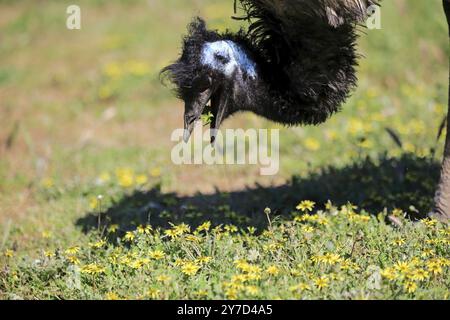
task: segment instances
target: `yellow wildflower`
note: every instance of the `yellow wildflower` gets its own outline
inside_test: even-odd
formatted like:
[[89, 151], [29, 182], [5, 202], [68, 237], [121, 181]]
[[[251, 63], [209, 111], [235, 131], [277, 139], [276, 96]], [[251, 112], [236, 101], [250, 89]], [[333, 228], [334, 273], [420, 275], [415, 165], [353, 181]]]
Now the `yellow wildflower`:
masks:
[[203, 256], [198, 258], [197, 257], [196, 262], [198, 262], [200, 264], [208, 264], [212, 259], [212, 257], [207, 256]]
[[98, 208], [100, 204], [99, 199], [96, 197], [91, 197], [89, 201], [89, 208], [92, 210], [94, 210]]
[[329, 283], [329, 279], [327, 277], [323, 276], [314, 280], [314, 282], [317, 288], [320, 290], [324, 289], [324, 288], [328, 287]]
[[89, 245], [93, 248], [99, 249], [103, 247], [104, 245], [105, 247], [106, 241], [102, 239], [103, 240], [100, 240], [94, 243], [92, 243]]
[[261, 267], [258, 266], [253, 264], [249, 264], [249, 266], [247, 270], [248, 273], [261, 273], [262, 271]]
[[140, 269], [149, 263], [150, 260], [146, 258], [140, 258], [142, 259], [137, 259], [128, 263], [127, 265], [132, 268], [135, 269]]
[[397, 246], [403, 246], [401, 245], [405, 244], [405, 240], [401, 238], [397, 238], [399, 239], [395, 239], [393, 242], [393, 244], [395, 244]]
[[386, 268], [380, 272], [382, 276], [390, 281], [393, 281], [397, 279], [397, 274], [394, 268]]
[[266, 269], [266, 273], [269, 275], [273, 276], [277, 276], [280, 272], [279, 268], [275, 266], [270, 266]]
[[239, 260], [235, 260], [234, 263], [237, 268], [242, 270], [246, 269], [249, 265], [245, 260], [241, 259]]
[[434, 259], [434, 261], [435, 261], [441, 265], [442, 266], [450, 266], [450, 259], [444, 258], [440, 258], [438, 259]]
[[238, 275], [233, 275], [231, 279], [231, 283], [236, 286], [239, 284], [247, 282], [249, 279], [248, 275], [244, 274], [236, 274]]
[[119, 263], [125, 265], [129, 265], [131, 264], [131, 260], [129, 256], [121, 256], [119, 259]]
[[134, 172], [132, 169], [128, 168], [120, 168], [116, 170], [116, 176], [118, 180], [120, 186], [126, 188], [131, 187], [134, 183]]
[[344, 259], [346, 260], [342, 261], [340, 266], [341, 270], [358, 271], [360, 270], [360, 268], [357, 264], [353, 262], [349, 259]]
[[255, 286], [247, 286], [245, 289], [247, 294], [253, 296], [254, 296], [258, 295], [259, 291], [259, 289]]
[[369, 149], [373, 148], [374, 144], [373, 141], [366, 139], [363, 140], [358, 143], [358, 146], [363, 149]]
[[404, 217], [404, 212], [400, 209], [395, 209], [392, 211], [392, 215], [396, 217]]
[[443, 271], [441, 264], [436, 261], [431, 261], [426, 264], [428, 270], [435, 275], [441, 274]]
[[113, 224], [108, 227], [108, 232], [110, 233], [114, 233], [119, 229], [119, 225], [117, 224]]
[[55, 256], [55, 253], [53, 251], [47, 250], [49, 251], [44, 251], [44, 256], [48, 258], [51, 258]]
[[81, 249], [77, 246], [72, 246], [65, 250], [65, 253], [68, 255], [73, 255], [77, 254], [80, 250]]
[[14, 253], [12, 250], [8, 249], [7, 248], [4, 252], [4, 256], [8, 258], [9, 258], [13, 257]]
[[139, 227], [138, 225], [137, 232], [140, 234], [145, 234], [147, 235], [151, 233], [152, 229], [152, 227], [148, 225], [146, 226], [144, 226], [140, 225]]
[[432, 249], [424, 249], [422, 252], [421, 256], [425, 258], [430, 256], [434, 256], [435, 254], [434, 250]]
[[131, 60], [127, 62], [126, 61], [125, 68], [131, 75], [138, 76], [142, 76], [146, 75], [150, 73], [150, 67], [148, 63], [144, 61]]
[[186, 261], [182, 259], [178, 258], [174, 261], [174, 264], [175, 266], [180, 267], [186, 263]]
[[263, 250], [267, 252], [274, 252], [281, 248], [281, 245], [276, 243], [271, 243], [267, 245], [263, 245]]
[[152, 259], [159, 260], [163, 259], [164, 258], [166, 254], [161, 250], [154, 250], [156, 251], [151, 251], [149, 254], [149, 255]]
[[190, 234], [189, 234], [185, 236], [185, 238], [187, 241], [199, 243], [201, 239], [202, 238], [200, 238], [197, 236]]
[[113, 62], [106, 64], [103, 69], [103, 71], [104, 75], [110, 78], [116, 79], [121, 77], [123, 73], [123, 71], [120, 65], [116, 62]]
[[437, 224], [437, 220], [429, 218], [423, 220], [422, 221], [420, 221], [428, 227], [435, 227]]
[[232, 233], [237, 232], [238, 230], [238, 228], [236, 226], [232, 225], [227, 225], [225, 226], [224, 227], [225, 231]]
[[165, 235], [170, 237], [172, 240], [178, 238], [179, 234], [179, 233], [175, 231], [177, 230], [169, 229], [168, 229], [164, 231], [164, 233]]
[[256, 232], [256, 228], [252, 226], [248, 227], [247, 228], [248, 232], [252, 235]]
[[159, 299], [159, 297], [161, 293], [161, 291], [157, 289], [153, 288], [150, 288], [147, 292], [146, 296], [150, 298], [151, 299]]
[[75, 265], [78, 265], [80, 263], [79, 259], [75, 256], [70, 255], [65, 258], [71, 263]]
[[417, 289], [417, 284], [415, 282], [411, 282], [409, 281], [404, 284], [404, 290], [408, 292], [409, 293], [414, 293]]
[[232, 300], [236, 300], [237, 298], [237, 293], [238, 293], [236, 289], [232, 288], [230, 288], [226, 290], [225, 294], [227, 298], [227, 299]]
[[301, 211], [304, 212], [308, 211], [310, 212], [314, 209], [315, 203], [315, 202], [307, 200], [303, 200], [296, 208], [296, 209]]
[[363, 215], [354, 213], [353, 212], [349, 212], [348, 215], [348, 220], [352, 222], [361, 223], [366, 223], [370, 221], [370, 217], [368, 216]]
[[302, 283], [297, 284], [299, 285], [292, 286], [288, 289], [293, 292], [296, 291], [302, 291], [311, 290], [311, 288], [308, 284]]
[[129, 231], [127, 232], [126, 233], [124, 237], [125, 240], [130, 242], [134, 240], [136, 236], [135, 235], [133, 232]]
[[53, 179], [49, 178], [44, 178], [41, 182], [41, 186], [48, 189], [53, 187], [54, 186], [54, 182]]
[[109, 173], [107, 172], [103, 172], [103, 174], [102, 172], [98, 178], [98, 181], [101, 183], [105, 183], [111, 180], [111, 177]]
[[319, 255], [312, 255], [314, 256], [310, 257], [310, 261], [314, 263], [319, 263], [321, 261], [321, 257], [323, 256]]
[[52, 232], [48, 231], [43, 231], [41, 234], [41, 236], [45, 239], [50, 239], [52, 236]]
[[332, 280], [340, 281], [344, 281], [344, 277], [336, 273], [330, 273], [329, 276], [331, 279]]
[[395, 269], [402, 273], [408, 273], [410, 269], [410, 267], [408, 263], [404, 262], [397, 262], [395, 266]]
[[111, 84], [107, 84], [101, 86], [98, 92], [98, 97], [103, 100], [105, 100], [111, 98], [114, 94], [115, 89], [114, 88]]
[[316, 219], [316, 223], [319, 225], [321, 225], [325, 226], [329, 224], [328, 219], [324, 217], [320, 216]]
[[334, 265], [342, 261], [342, 260], [338, 254], [326, 253], [328, 254], [323, 255], [320, 259], [320, 261], [326, 264], [333, 265]]
[[176, 233], [174, 234], [180, 235], [191, 232], [190, 231], [190, 226], [184, 223], [183, 223], [179, 225], [173, 225], [173, 231]]
[[261, 280], [262, 277], [261, 276], [260, 272], [254, 271], [252, 271], [247, 274], [247, 279], [250, 281], [257, 281]]
[[209, 221], [207, 221], [205, 222], [199, 226], [198, 226], [196, 230], [199, 232], [202, 231], [209, 231], [211, 227], [211, 222]]
[[301, 230], [303, 231], [301, 232], [308, 233], [313, 233], [315, 231], [314, 227], [308, 225], [303, 225], [305, 226], [302, 226]]
[[244, 272], [255, 275], [259, 275], [260, 274], [262, 270], [259, 266], [250, 264], [245, 262], [240, 262], [242, 263], [238, 263], [236, 266]]
[[331, 200], [328, 200], [326, 204], [325, 203], [325, 207], [327, 210], [331, 210], [333, 207], [333, 202], [332, 204]]
[[103, 273], [105, 272], [105, 268], [93, 263], [81, 267], [80, 270], [81, 273], [90, 274], [98, 274]]
[[409, 261], [410, 266], [416, 266], [420, 264], [421, 264], [421, 260], [419, 259], [420, 258], [414, 257]]
[[160, 176], [161, 174], [161, 169], [159, 168], [154, 168], [150, 170], [150, 176], [155, 178]]
[[338, 133], [336, 131], [332, 130], [327, 130], [329, 131], [325, 132], [326, 139], [333, 142], [334, 141], [336, 141], [338, 137]]
[[298, 277], [302, 274], [301, 271], [300, 271], [296, 269], [292, 269], [289, 271], [291, 276], [296, 277]]
[[145, 175], [141, 174], [141, 175], [136, 176], [136, 184], [139, 185], [145, 185], [148, 181], [148, 177]]
[[159, 282], [164, 282], [162, 283], [169, 282], [171, 281], [171, 277], [166, 275], [161, 275], [157, 277], [156, 276], [156, 280]]
[[120, 298], [116, 293], [112, 292], [108, 292], [105, 296], [105, 299], [108, 300], [120, 300]]
[[194, 291], [194, 295], [199, 298], [203, 298], [208, 296], [208, 292], [205, 290], [199, 290], [195, 292]]
[[410, 276], [411, 279], [417, 281], [423, 281], [429, 278], [429, 272], [423, 269], [417, 269], [413, 271]]
[[186, 263], [182, 266], [181, 271], [185, 274], [189, 276], [192, 276], [196, 274], [200, 270], [200, 266], [191, 262], [187, 262], [189, 263]]
[[316, 151], [320, 149], [321, 146], [319, 141], [313, 138], [307, 138], [305, 141], [305, 146], [308, 150], [312, 151]]
[[351, 118], [353, 119], [350, 119], [347, 130], [351, 135], [355, 136], [369, 132], [372, 130], [371, 126], [368, 124], [367, 124], [359, 119], [355, 118]]

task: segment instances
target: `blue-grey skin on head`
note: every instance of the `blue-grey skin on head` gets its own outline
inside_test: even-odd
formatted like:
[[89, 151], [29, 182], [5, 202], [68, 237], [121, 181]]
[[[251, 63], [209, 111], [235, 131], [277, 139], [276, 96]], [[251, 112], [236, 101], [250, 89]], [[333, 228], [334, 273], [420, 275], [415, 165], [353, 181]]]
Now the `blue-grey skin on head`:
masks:
[[[230, 40], [220, 40], [222, 41], [208, 42], [203, 45], [200, 57], [200, 64], [222, 75], [234, 84], [243, 83], [244, 79], [254, 80], [258, 77], [256, 65], [239, 45]], [[185, 133], [184, 140], [188, 141], [195, 124], [209, 101], [211, 100], [211, 105], [214, 117], [213, 123], [211, 125], [212, 133], [211, 142], [214, 142], [215, 137], [215, 133], [226, 116], [230, 92], [223, 89], [221, 93], [217, 88], [220, 83], [214, 83], [214, 79], [206, 75], [204, 77], [200, 77], [198, 81], [194, 80], [194, 86], [198, 92], [193, 100], [186, 103], [185, 118]]]
[[256, 65], [238, 45], [232, 41], [228, 40], [222, 40], [224, 41], [211, 42], [205, 44], [202, 51], [201, 62], [204, 65], [221, 72], [228, 78], [232, 76], [235, 71], [246, 73], [250, 77], [254, 79], [257, 78]]

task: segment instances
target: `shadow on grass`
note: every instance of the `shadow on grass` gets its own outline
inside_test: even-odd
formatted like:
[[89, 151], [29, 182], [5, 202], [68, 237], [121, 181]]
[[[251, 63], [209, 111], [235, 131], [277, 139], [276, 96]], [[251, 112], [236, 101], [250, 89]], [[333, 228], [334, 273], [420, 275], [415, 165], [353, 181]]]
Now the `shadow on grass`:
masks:
[[[383, 156], [377, 161], [366, 159], [352, 165], [342, 168], [329, 167], [306, 178], [293, 177], [290, 182], [283, 186], [265, 187], [261, 186], [228, 193], [217, 191], [212, 194], [199, 194], [192, 196], [179, 196], [174, 193], [162, 193], [158, 187], [146, 192], [136, 191], [114, 203], [106, 210], [100, 213], [103, 224], [117, 224], [122, 231], [130, 230], [141, 224], [150, 224], [154, 227], [168, 227], [170, 222], [175, 224], [186, 223], [195, 226], [207, 220], [216, 225], [230, 223], [241, 227], [254, 226], [261, 230], [267, 222], [263, 212], [265, 207], [270, 207], [274, 215], [288, 216], [301, 200], [311, 200], [322, 206], [330, 199], [335, 205], [342, 205], [350, 202], [375, 215], [385, 208], [389, 209], [400, 208], [417, 218], [421, 217], [418, 212], [426, 214], [431, 207], [435, 187], [438, 180], [440, 165], [431, 159], [423, 159], [410, 155], [405, 155], [397, 159], [389, 159]], [[77, 225], [87, 232], [98, 226], [98, 213], [90, 213], [78, 220]]]

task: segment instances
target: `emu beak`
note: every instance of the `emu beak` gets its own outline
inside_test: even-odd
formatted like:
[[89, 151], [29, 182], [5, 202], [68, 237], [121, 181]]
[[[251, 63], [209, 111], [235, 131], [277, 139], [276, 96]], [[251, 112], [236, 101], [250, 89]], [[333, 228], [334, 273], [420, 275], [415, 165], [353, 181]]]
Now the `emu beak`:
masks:
[[186, 144], [189, 140], [191, 135], [194, 128], [195, 122], [192, 124], [187, 124], [185, 118], [184, 132], [183, 136], [183, 140]]
[[185, 102], [184, 127], [184, 132], [183, 139], [185, 143], [187, 143], [194, 129], [196, 121], [200, 119], [203, 111], [211, 97], [212, 93], [212, 89], [208, 89], [196, 96], [196, 99], [190, 100]]
[[189, 112], [185, 112], [184, 119], [184, 129], [183, 140], [186, 144], [188, 142], [192, 133], [194, 129], [196, 121], [200, 118], [197, 115], [188, 113]]
[[227, 110], [228, 95], [225, 91], [221, 91], [214, 95], [211, 100], [211, 107], [214, 118], [213, 122], [211, 124], [211, 143], [213, 146], [216, 139], [217, 130], [218, 131], [221, 124], [224, 120], [226, 116]]

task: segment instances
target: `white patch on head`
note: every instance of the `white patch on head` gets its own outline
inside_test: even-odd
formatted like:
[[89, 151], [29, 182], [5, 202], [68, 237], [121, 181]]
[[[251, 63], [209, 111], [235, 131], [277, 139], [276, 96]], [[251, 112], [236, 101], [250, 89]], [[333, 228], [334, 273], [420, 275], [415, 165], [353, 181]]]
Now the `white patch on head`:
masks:
[[[254, 79], [257, 78], [256, 65], [248, 56], [241, 47], [232, 41], [228, 40], [221, 41], [211, 42], [205, 44], [202, 51], [201, 60], [202, 64], [210, 67], [215, 70], [221, 71], [225, 76], [230, 77], [238, 68], [241, 72], [245, 72], [250, 77]], [[218, 57], [223, 57], [225, 61], [222, 60]]]

